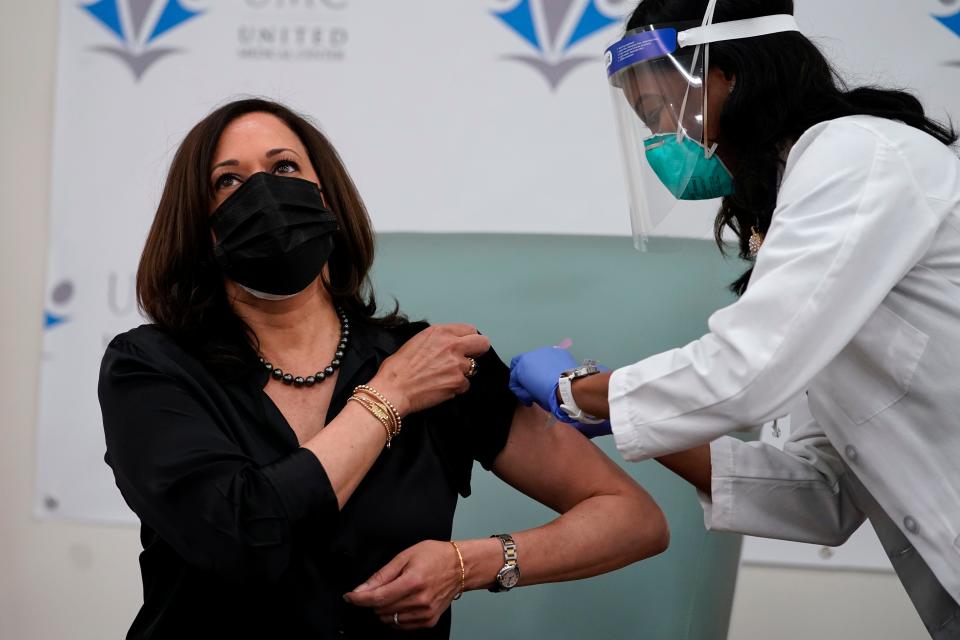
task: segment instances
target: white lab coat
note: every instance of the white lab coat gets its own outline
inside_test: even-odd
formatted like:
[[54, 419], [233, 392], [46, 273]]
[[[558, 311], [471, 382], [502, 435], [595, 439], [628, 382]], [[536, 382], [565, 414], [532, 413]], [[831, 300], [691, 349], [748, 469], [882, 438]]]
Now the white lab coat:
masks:
[[[767, 445], [722, 438], [710, 446], [713, 466], [712, 495], [704, 499], [708, 528], [839, 546], [873, 513], [897, 525], [880, 538], [891, 554], [898, 555], [894, 532], [910, 543], [956, 605], [960, 600], [960, 163], [954, 151], [912, 127], [884, 119], [856, 115], [817, 125], [803, 135], [790, 150], [773, 218], [745, 296], [710, 317], [708, 334], [690, 344], [614, 371], [608, 397], [617, 446], [627, 460], [642, 460], [703, 445], [744, 426], [758, 425], [782, 416], [789, 401], [806, 390], [814, 422], [794, 432], [783, 452]], [[924, 599], [923, 589], [897, 569], [915, 601]], [[917, 605], [929, 628], [941, 623], [933, 619]], [[885, 524], [873, 521], [880, 534]]]

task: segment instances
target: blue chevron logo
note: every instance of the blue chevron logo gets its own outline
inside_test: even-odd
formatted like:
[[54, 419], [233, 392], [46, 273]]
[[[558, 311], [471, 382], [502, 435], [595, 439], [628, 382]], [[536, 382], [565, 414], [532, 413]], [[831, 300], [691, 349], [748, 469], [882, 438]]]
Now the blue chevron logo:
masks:
[[958, 12], [950, 16], [943, 17], [934, 15], [933, 17], [960, 38], [960, 10]]
[[170, 47], [154, 46], [155, 40], [203, 13], [183, 6], [182, 0], [98, 0], [80, 7], [107, 30], [120, 44], [93, 46], [92, 50], [115, 57], [125, 63], [138, 82], [151, 66], [161, 59], [182, 49]]
[[[552, 90], [556, 89], [568, 74], [582, 64], [598, 62], [597, 55], [574, 55], [569, 52], [580, 43], [620, 22], [631, 3], [625, 0], [620, 2], [593, 0], [519, 0], [514, 4], [503, 9], [493, 9], [491, 13], [524, 41], [535, 53], [505, 55], [505, 59], [531, 66], [543, 76]], [[613, 15], [620, 4], [623, 10], [619, 15]]]

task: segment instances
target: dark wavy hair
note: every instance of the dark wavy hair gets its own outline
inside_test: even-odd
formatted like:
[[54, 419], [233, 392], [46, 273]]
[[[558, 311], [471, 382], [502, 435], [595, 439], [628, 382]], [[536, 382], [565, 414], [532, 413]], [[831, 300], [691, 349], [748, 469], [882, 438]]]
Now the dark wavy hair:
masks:
[[[776, 204], [779, 178], [784, 166], [783, 152], [807, 130], [818, 123], [850, 115], [869, 115], [900, 121], [927, 133], [949, 147], [958, 140], [953, 128], [928, 118], [920, 101], [910, 93], [870, 86], [849, 88], [817, 47], [801, 33], [789, 32], [711, 44], [710, 65], [737, 79], [735, 87], [725, 104], [719, 118], [720, 146], [735, 159], [734, 194], [724, 199], [714, 225], [715, 239], [722, 252], [726, 252], [725, 231], [730, 230], [737, 236], [740, 258], [752, 261], [747, 243], [754, 227], [763, 235], [768, 231]], [[627, 30], [655, 24], [702, 21], [709, 0], [642, 0], [628, 20]], [[716, 4], [715, 22], [794, 13], [793, 0], [721, 0]], [[745, 291], [752, 272], [752, 267], [729, 287], [739, 296]]]
[[175, 154], [140, 261], [136, 279], [137, 297], [141, 310], [151, 321], [208, 364], [227, 370], [239, 363], [248, 361], [258, 347], [256, 335], [232, 310], [225, 292], [224, 275], [214, 260], [209, 214], [213, 194], [209, 176], [216, 148], [225, 128], [242, 115], [258, 112], [270, 114], [282, 120], [302, 141], [320, 181], [328, 204], [339, 221], [334, 250], [328, 262], [329, 279], [322, 282], [336, 303], [352, 318], [383, 326], [397, 326], [407, 323], [396, 307], [383, 317], [376, 317], [377, 304], [368, 276], [375, 254], [374, 235], [368, 213], [353, 182], [332, 144], [309, 120], [281, 104], [263, 99], [243, 99], [220, 106], [191, 129]]

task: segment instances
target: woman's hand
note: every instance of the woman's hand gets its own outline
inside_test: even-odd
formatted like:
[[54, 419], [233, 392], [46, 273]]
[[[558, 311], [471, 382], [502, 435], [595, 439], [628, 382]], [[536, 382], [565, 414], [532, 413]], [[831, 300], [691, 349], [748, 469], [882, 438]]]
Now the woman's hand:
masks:
[[567, 349], [556, 347], [545, 347], [515, 356], [511, 362], [510, 388], [522, 403], [528, 407], [535, 403], [562, 422], [571, 423], [570, 417], [560, 410], [557, 394], [558, 382], [561, 372], [577, 367], [577, 362]]
[[449, 542], [428, 540], [417, 544], [402, 552], [365, 582], [343, 597], [347, 602], [354, 605], [373, 609], [383, 623], [407, 630], [434, 627], [461, 589], [461, 574], [459, 561], [455, 550]]
[[402, 416], [421, 411], [451, 399], [456, 395], [466, 392], [469, 388], [468, 374], [472, 365], [469, 358], [480, 356], [490, 349], [489, 339], [478, 334], [474, 326], [463, 324], [445, 324], [432, 326], [415, 335], [395, 353], [385, 360], [370, 384], [393, 402]]
[[[560, 408], [560, 398], [558, 392], [558, 382], [562, 372], [577, 367], [577, 362], [567, 349], [556, 347], [545, 347], [515, 356], [511, 362], [510, 389], [526, 407], [536, 404], [562, 422], [569, 423], [589, 438], [610, 435], [612, 431], [609, 419], [597, 424], [583, 423], [574, 420]], [[582, 411], [594, 416], [609, 417], [609, 409], [606, 403], [607, 386], [605, 382], [595, 393], [585, 395], [583, 387], [591, 377], [576, 380], [573, 388], [575, 400]], [[600, 365], [600, 370], [604, 372], [610, 371]], [[597, 386], [592, 380], [589, 386]], [[601, 376], [605, 381], [609, 376]]]

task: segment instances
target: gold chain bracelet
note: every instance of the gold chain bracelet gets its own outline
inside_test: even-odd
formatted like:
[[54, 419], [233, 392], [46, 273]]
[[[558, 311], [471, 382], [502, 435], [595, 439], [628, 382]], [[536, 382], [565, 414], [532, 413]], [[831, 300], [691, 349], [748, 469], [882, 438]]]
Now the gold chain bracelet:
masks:
[[360, 393], [364, 393], [382, 402], [391, 413], [396, 425], [395, 435], [399, 434], [402, 428], [402, 418], [396, 407], [386, 397], [373, 387], [365, 385], [358, 385], [354, 390], [354, 394]]
[[393, 417], [386, 406], [373, 401], [366, 397], [358, 395], [353, 395], [347, 400], [356, 402], [362, 406], [382, 424], [386, 433], [386, 448], [390, 450], [393, 437], [397, 434], [393, 422]]
[[460, 590], [453, 598], [454, 601], [460, 599], [464, 592], [465, 588], [465, 566], [462, 554], [456, 542], [450, 541], [451, 544], [456, 552], [460, 568]]

